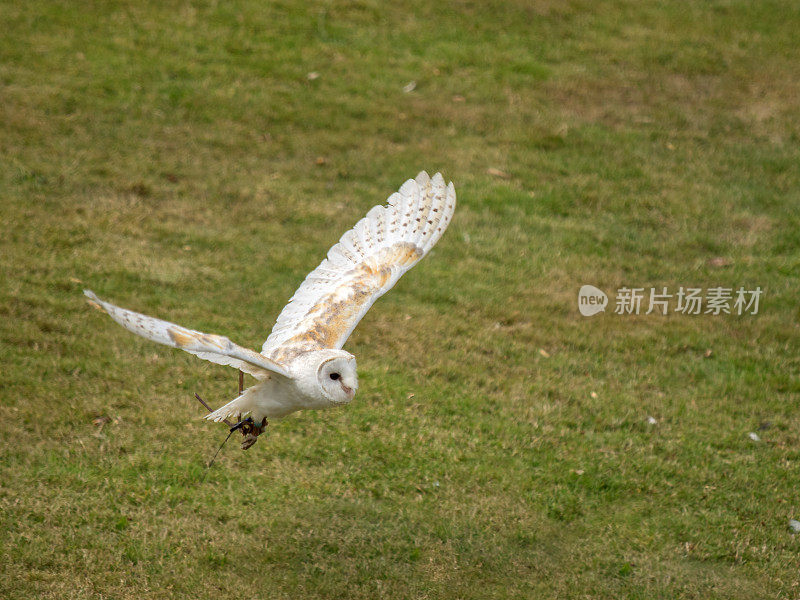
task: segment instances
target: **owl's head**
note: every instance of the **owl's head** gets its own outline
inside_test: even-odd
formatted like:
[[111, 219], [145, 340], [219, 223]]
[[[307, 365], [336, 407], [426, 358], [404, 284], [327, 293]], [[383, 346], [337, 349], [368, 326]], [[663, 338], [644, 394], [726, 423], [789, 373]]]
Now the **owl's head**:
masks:
[[317, 382], [321, 389], [322, 395], [333, 404], [346, 404], [352, 400], [358, 388], [358, 381], [355, 357], [343, 350], [333, 351], [318, 364], [317, 371]]

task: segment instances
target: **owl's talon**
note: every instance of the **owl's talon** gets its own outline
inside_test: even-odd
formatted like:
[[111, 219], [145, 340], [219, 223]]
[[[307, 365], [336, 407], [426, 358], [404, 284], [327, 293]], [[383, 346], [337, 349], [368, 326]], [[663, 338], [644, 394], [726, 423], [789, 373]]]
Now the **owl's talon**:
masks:
[[233, 432], [236, 428], [240, 428], [244, 437], [241, 446], [243, 450], [247, 450], [255, 444], [258, 438], [258, 436], [262, 434], [268, 424], [266, 417], [262, 419], [261, 423], [257, 424], [249, 417], [242, 421], [232, 428]]
[[250, 433], [244, 436], [241, 446], [242, 450], [246, 450], [253, 446], [256, 442], [258, 438], [256, 434]]

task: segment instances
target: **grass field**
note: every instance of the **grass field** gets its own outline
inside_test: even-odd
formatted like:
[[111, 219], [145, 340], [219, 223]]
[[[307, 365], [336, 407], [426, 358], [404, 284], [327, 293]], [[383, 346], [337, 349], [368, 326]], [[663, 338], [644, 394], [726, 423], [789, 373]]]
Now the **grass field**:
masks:
[[[788, 523], [800, 517], [800, 168], [800, 9], [796, 2], [379, 2], [372, 0], [267, 3], [254, 1], [68, 2], [0, 2], [0, 356], [0, 597], [11, 599], [271, 598], [438, 599], [533, 598], [800, 598], [800, 540]], [[433, 253], [373, 307], [345, 347], [358, 357], [362, 389], [346, 410], [301, 413], [278, 422], [246, 454], [231, 442], [208, 472], [204, 465], [225, 436], [224, 428], [201, 421], [195, 391], [217, 406], [235, 397], [236, 372], [134, 337], [86, 305], [81, 290], [87, 286], [114, 303], [259, 348], [292, 291], [342, 233], [420, 169], [443, 172], [456, 186], [460, 201], [453, 223]], [[763, 288], [758, 315], [614, 315], [614, 292], [623, 287]], [[612, 296], [607, 312], [587, 319], [578, 313], [577, 292], [582, 284], [594, 284]]]

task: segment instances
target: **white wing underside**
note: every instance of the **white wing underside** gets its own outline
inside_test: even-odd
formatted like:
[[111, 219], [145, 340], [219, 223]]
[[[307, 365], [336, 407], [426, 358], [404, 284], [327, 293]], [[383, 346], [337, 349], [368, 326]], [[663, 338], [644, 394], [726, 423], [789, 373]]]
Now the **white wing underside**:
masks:
[[172, 347], [184, 350], [201, 358], [218, 364], [231, 366], [262, 380], [274, 375], [291, 377], [283, 366], [252, 350], [237, 345], [224, 336], [203, 333], [185, 328], [175, 324], [121, 308], [100, 299], [90, 290], [83, 291], [94, 307], [106, 312], [118, 323], [130, 331], [152, 341]]
[[398, 279], [431, 250], [446, 229], [455, 210], [456, 198], [453, 184], [446, 185], [439, 172], [431, 178], [422, 171], [415, 179], [406, 181], [398, 192], [389, 197], [387, 205], [374, 207], [330, 249], [325, 260], [309, 274], [279, 316], [271, 333], [262, 348], [262, 354], [284, 363], [302, 352], [327, 348], [340, 349], [360, 320], [376, 300], [394, 286]]

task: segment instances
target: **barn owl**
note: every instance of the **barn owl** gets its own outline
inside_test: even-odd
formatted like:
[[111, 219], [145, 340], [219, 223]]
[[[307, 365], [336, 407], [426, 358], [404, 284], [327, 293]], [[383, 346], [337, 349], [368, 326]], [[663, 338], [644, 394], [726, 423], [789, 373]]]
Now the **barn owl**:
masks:
[[301, 409], [318, 409], [348, 404], [359, 389], [355, 357], [342, 348], [354, 328], [376, 300], [394, 286], [399, 278], [431, 250], [448, 226], [455, 210], [456, 198], [453, 183], [447, 185], [439, 172], [431, 178], [423, 171], [416, 178], [407, 181], [389, 198], [386, 205], [374, 207], [330, 249], [321, 264], [308, 275], [280, 314], [260, 353], [240, 346], [223, 336], [204, 333], [118, 307], [102, 300], [89, 290], [84, 291], [91, 305], [106, 312], [118, 323], [133, 333], [162, 344], [183, 350], [214, 363], [231, 366], [253, 376], [258, 381], [230, 402], [206, 416], [209, 420], [219, 422], [232, 418], [243, 424], [252, 444], [271, 418], [280, 418]]

